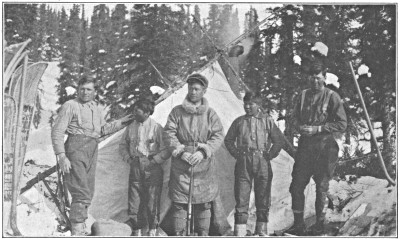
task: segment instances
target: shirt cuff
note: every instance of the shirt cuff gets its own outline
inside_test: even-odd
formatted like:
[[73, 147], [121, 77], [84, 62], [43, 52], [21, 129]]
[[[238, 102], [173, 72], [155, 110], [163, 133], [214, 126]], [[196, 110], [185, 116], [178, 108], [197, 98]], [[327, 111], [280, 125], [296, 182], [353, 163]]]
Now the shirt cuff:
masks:
[[115, 131], [118, 131], [123, 128], [122, 122], [119, 120], [118, 120], [115, 125], [115, 126], [117, 130]]
[[130, 156], [129, 155], [125, 155], [124, 157], [123, 155], [123, 161], [128, 162], [129, 162]]
[[164, 161], [161, 157], [161, 156], [157, 154], [158, 155], [154, 155], [153, 160], [158, 164], [160, 164], [164, 162]]
[[175, 150], [172, 151], [172, 156], [176, 158], [177, 157], [182, 153], [184, 152], [185, 147], [184, 145], [180, 145], [178, 146], [177, 146]]
[[63, 144], [62, 146], [60, 145], [54, 145], [54, 151], [56, 155], [58, 155], [62, 153], [65, 153], [65, 149]]

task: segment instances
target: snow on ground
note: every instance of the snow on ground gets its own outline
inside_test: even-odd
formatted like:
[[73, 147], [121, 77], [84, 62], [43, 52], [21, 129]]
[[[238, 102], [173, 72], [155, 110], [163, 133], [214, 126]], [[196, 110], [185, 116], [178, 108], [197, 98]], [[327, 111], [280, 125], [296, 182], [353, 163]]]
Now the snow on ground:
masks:
[[[359, 178], [355, 183], [350, 183], [343, 181], [331, 181], [329, 192], [333, 199], [334, 209], [328, 209], [326, 213], [326, 221], [329, 223], [341, 223], [341, 227], [339, 231], [339, 235], [344, 236], [373, 236], [396, 236], [396, 223], [397, 191], [397, 186], [389, 186], [387, 181], [383, 179], [379, 179], [367, 176]], [[349, 198], [352, 198], [340, 211], [337, 205]]]

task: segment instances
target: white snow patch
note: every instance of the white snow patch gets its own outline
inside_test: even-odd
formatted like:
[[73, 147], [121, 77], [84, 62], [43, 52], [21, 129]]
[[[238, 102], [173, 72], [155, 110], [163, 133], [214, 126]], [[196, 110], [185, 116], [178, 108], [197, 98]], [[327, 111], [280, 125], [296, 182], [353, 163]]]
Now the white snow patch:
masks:
[[156, 94], [156, 93], [160, 95], [162, 95], [165, 91], [164, 89], [158, 86], [152, 86], [151, 85], [150, 90], [152, 93], [152, 94]]
[[326, 80], [325, 82], [328, 86], [329, 84], [333, 85], [338, 88], [340, 87], [340, 83], [338, 81], [338, 77], [335, 75], [331, 73], [326, 73]]
[[73, 95], [76, 91], [76, 89], [75, 88], [71, 86], [67, 86], [65, 89], [68, 96]]
[[357, 71], [358, 75], [368, 74], [369, 70], [369, 67], [364, 64], [362, 64], [358, 69]]
[[208, 61], [208, 60], [207, 56], [204, 56], [200, 57], [200, 60]]
[[316, 42], [314, 46], [310, 49], [313, 51], [317, 51], [321, 54], [325, 56], [327, 56], [328, 52], [328, 48], [324, 43], [320, 42]]
[[300, 65], [301, 65], [301, 61], [302, 61], [301, 57], [297, 55], [296, 54], [293, 58], [294, 63]]
[[116, 83], [116, 81], [111, 81], [107, 83], [106, 88], [108, 88]]

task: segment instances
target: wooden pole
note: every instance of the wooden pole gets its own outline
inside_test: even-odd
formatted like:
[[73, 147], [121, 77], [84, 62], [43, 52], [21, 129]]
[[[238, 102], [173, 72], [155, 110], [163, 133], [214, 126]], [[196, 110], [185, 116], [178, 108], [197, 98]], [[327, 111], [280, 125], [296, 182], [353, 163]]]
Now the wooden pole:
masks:
[[360, 100], [363, 110], [365, 118], [367, 122], [371, 135], [374, 144], [377, 150], [379, 162], [384, 173], [386, 178], [391, 185], [396, 185], [395, 181], [390, 177], [388, 173], [382, 156], [379, 148], [370, 119], [360, 88], [354, 72], [353, 67], [351, 62], [349, 62], [349, 64], [353, 78]]
[[155, 70], [161, 79], [163, 84], [167, 86], [168, 88], [171, 87], [171, 83], [170, 80], [169, 80], [164, 77], [163, 76], [161, 73], [155, 66], [151, 61], [152, 60], [148, 60], [148, 61]]
[[249, 89], [247, 85], [243, 82], [239, 75], [236, 71], [235, 69], [229, 61], [230, 60], [227, 60], [225, 56], [225, 52], [224, 52], [218, 48], [213, 40], [208, 34], [205, 30], [200, 24], [194, 15], [192, 15], [192, 16], [194, 20], [199, 26], [202, 31], [212, 44], [217, 51], [218, 52], [219, 52], [222, 57], [228, 65], [229, 67], [232, 71], [237, 79], [244, 87], [246, 91], [249, 91]]

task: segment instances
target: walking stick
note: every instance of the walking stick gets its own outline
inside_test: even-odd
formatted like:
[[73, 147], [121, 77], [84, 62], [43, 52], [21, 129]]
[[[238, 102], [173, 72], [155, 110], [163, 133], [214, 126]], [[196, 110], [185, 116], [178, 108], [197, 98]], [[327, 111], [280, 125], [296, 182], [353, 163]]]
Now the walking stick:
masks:
[[375, 146], [377, 150], [379, 162], [381, 166], [387, 180], [391, 185], [396, 185], [395, 181], [390, 177], [386, 169], [383, 158], [380, 151], [373, 129], [368, 112], [367, 111], [363, 97], [357, 80], [354, 72], [353, 67], [351, 62], [349, 62], [349, 66], [350, 66], [354, 82], [360, 99], [364, 114], [371, 134], [371, 137]]
[[[194, 169], [195, 165], [192, 165], [190, 169], [190, 173], [189, 192], [188, 204], [187, 219], [187, 236], [194, 235], [194, 222], [192, 222], [192, 199], [193, 195], [194, 177]], [[195, 152], [196, 142], [194, 134], [194, 131], [193, 133], [193, 145], [192, 154], [196, 153]]]

